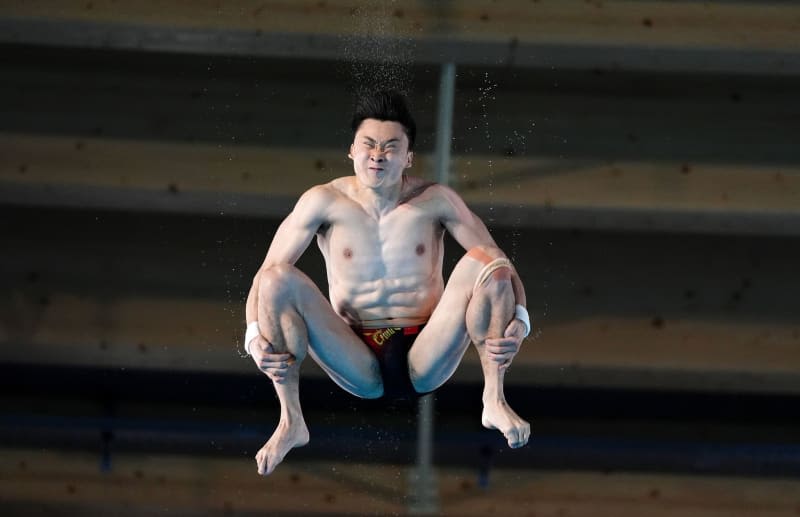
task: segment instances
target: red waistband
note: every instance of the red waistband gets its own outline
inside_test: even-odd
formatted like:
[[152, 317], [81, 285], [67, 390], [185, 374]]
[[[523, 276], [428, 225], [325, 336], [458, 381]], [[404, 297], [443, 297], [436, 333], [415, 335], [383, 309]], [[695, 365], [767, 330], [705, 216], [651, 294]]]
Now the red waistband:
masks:
[[360, 335], [361, 339], [371, 348], [377, 352], [387, 343], [391, 341], [391, 339], [400, 335], [406, 337], [418, 335], [422, 328], [421, 325], [407, 327], [395, 327], [373, 328], [368, 329], [364, 328], [360, 329], [355, 329]]
[[359, 333], [364, 336], [371, 336], [377, 333], [382, 333], [387, 331], [392, 330], [396, 332], [402, 331], [404, 335], [417, 335], [421, 330], [423, 326], [421, 325], [415, 325], [417, 326], [403, 327], [391, 327], [369, 328], [356, 328], [355, 330]]

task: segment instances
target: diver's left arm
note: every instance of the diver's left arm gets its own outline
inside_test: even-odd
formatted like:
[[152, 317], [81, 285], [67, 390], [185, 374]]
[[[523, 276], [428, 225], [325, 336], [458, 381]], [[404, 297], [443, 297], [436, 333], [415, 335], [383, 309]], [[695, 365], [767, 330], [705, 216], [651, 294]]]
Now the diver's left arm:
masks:
[[[482, 220], [471, 211], [460, 197], [451, 188], [437, 185], [438, 192], [441, 204], [441, 222], [457, 242], [467, 251], [478, 246], [489, 246], [499, 249], [496, 243]], [[526, 306], [526, 296], [524, 287], [515, 268], [512, 268], [512, 282], [516, 303], [524, 307]]]
[[[453, 190], [437, 184], [437, 193], [440, 194], [441, 222], [454, 238], [466, 251], [478, 246], [489, 246], [499, 249], [497, 245], [482, 220], [473, 213]], [[511, 278], [513, 290], [517, 307], [515, 316], [505, 330], [502, 338], [485, 340], [490, 354], [503, 368], [507, 368], [518, 351], [522, 341], [530, 332], [530, 322], [526, 307], [526, 296], [524, 287], [516, 270], [512, 265]]]

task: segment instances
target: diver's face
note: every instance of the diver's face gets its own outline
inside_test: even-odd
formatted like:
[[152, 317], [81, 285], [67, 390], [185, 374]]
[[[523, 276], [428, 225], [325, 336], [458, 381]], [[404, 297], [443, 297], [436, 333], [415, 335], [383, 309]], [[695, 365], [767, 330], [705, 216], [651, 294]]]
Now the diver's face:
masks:
[[408, 150], [409, 142], [402, 125], [398, 122], [373, 119], [365, 119], [357, 130], [348, 156], [352, 159], [355, 173], [358, 180], [363, 186], [373, 189], [395, 185], [401, 181], [404, 170], [412, 166], [413, 152]]

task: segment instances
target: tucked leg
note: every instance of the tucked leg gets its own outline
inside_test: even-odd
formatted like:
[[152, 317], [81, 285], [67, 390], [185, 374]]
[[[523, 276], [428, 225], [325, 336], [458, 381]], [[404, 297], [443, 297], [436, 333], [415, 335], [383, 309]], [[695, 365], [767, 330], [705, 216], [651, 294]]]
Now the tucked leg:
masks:
[[515, 299], [511, 278], [510, 264], [499, 249], [488, 247], [479, 247], [471, 250], [459, 261], [450, 277], [441, 300], [428, 323], [409, 352], [409, 365], [411, 378], [416, 390], [422, 392], [435, 390], [452, 375], [460, 362], [470, 340], [474, 343], [480, 358], [484, 379], [482, 424], [486, 427], [501, 430], [511, 447], [519, 447], [527, 443], [531, 427], [509, 407], [505, 399], [503, 389], [505, 366], [490, 349], [502, 348], [504, 341], [510, 341], [504, 334], [514, 316]]
[[273, 382], [281, 407], [280, 421], [273, 435], [256, 455], [259, 474], [270, 474], [291, 448], [305, 445], [310, 438], [302, 413], [299, 397], [299, 369], [302, 361], [309, 352], [335, 382], [348, 391], [363, 398], [374, 398], [382, 395], [382, 383], [375, 358], [347, 325], [336, 314], [322, 294], [309, 278], [292, 265], [280, 264], [259, 272], [254, 284], [258, 305], [258, 323], [263, 345], [275, 353], [290, 353], [296, 360], [287, 368], [285, 378], [279, 382]]

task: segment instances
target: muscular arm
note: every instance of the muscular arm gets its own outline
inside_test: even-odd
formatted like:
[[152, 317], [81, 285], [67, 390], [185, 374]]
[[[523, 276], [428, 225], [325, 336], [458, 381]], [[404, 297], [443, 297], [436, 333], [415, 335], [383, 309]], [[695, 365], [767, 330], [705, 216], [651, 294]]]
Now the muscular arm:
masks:
[[260, 276], [260, 272], [275, 264], [284, 263], [294, 264], [307, 248], [319, 228], [326, 222], [326, 208], [329, 204], [331, 194], [325, 186], [317, 186], [304, 193], [298, 201], [293, 210], [280, 225], [270, 245], [264, 261], [253, 279], [253, 283], [246, 302], [246, 319], [248, 323], [257, 320], [257, 302], [256, 297]]
[[[482, 220], [471, 211], [460, 197], [452, 189], [440, 185], [435, 187], [440, 191], [442, 205], [442, 223], [455, 240], [467, 251], [479, 245], [498, 247]], [[527, 301], [524, 287], [515, 269], [512, 275], [512, 282], [516, 303], [525, 306]]]

